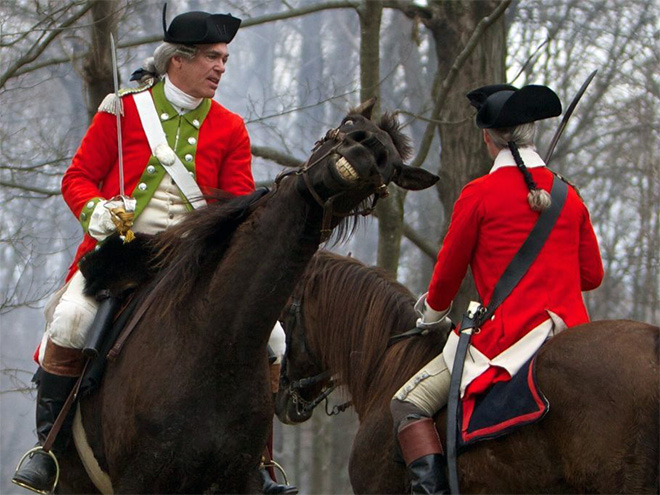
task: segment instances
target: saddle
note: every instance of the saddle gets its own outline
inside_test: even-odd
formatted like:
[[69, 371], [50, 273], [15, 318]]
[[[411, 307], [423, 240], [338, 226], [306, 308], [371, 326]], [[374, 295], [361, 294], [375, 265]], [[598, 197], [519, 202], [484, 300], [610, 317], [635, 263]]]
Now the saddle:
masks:
[[158, 272], [152, 261], [155, 253], [152, 242], [154, 236], [137, 233], [135, 239], [129, 243], [125, 243], [116, 235], [111, 237], [99, 248], [85, 255], [79, 263], [79, 268], [86, 280], [84, 295], [96, 298], [100, 303], [99, 309], [88, 335], [84, 351], [86, 355], [93, 358], [87, 367], [80, 388], [81, 395], [88, 395], [98, 388], [111, 350], [124, 330], [130, 330], [126, 326], [138, 307], [145, 301], [150, 283]]
[[540, 389], [537, 382], [535, 370], [536, 354], [507, 382], [497, 382], [484, 393], [475, 397], [469, 397], [460, 402], [458, 418], [458, 448], [461, 450], [477, 442], [496, 438], [511, 433], [521, 427], [540, 421], [547, 413], [549, 409], [549, 402]]
[[[110, 237], [96, 249], [85, 255], [79, 263], [79, 268], [86, 280], [84, 292], [87, 296], [94, 297], [99, 303], [97, 314], [87, 337], [83, 352], [87, 356], [93, 358], [88, 364], [80, 388], [80, 394], [86, 395], [97, 389], [108, 361], [116, 358], [120, 353], [124, 343], [151, 302], [151, 294], [157, 281], [157, 275], [163, 268], [159, 263], [154, 240], [158, 236], [137, 233], [131, 242], [126, 243], [116, 234]], [[236, 198], [235, 208], [226, 210], [224, 220], [229, 221], [236, 225], [245, 220], [254, 207], [270, 190], [261, 186], [249, 195]], [[269, 362], [273, 362], [275, 358], [269, 354]]]

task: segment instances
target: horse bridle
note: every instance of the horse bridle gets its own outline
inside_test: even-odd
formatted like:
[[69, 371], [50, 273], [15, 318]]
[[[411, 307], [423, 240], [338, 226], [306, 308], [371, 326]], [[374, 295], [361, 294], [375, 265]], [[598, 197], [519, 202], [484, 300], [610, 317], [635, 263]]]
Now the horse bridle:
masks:
[[[333, 211], [333, 205], [335, 200], [349, 191], [342, 191], [324, 200], [318, 193], [309, 179], [308, 173], [311, 169], [333, 153], [337, 153], [342, 156], [338, 162], [344, 161], [350, 168], [350, 164], [338, 150], [341, 145], [345, 142], [348, 135], [337, 127], [327, 131], [325, 136], [316, 142], [312, 150], [312, 154], [300, 168], [282, 172], [276, 178], [274, 183], [277, 188], [283, 178], [292, 175], [301, 176], [308, 191], [314, 200], [323, 210], [321, 233], [321, 243], [329, 238], [332, 232], [331, 221], [333, 217], [344, 217], [361, 215], [366, 216], [372, 213], [380, 197], [388, 197], [389, 193], [380, 171], [376, 169], [379, 181], [374, 193], [371, 206], [359, 211], [348, 213], [338, 213]], [[329, 141], [335, 141], [334, 145], [312, 161], [314, 154]]]
[[[332, 410], [328, 411], [328, 396], [337, 388], [337, 384], [329, 370], [324, 371], [315, 375], [291, 381], [288, 376], [287, 356], [291, 345], [292, 334], [297, 330], [301, 332], [302, 352], [310, 355], [304, 328], [301, 299], [294, 296], [290, 305], [283, 325], [286, 335], [286, 350], [282, 360], [280, 375], [283, 383], [288, 384], [288, 393], [296, 407], [296, 412], [300, 415], [305, 415], [312, 412], [321, 402], [325, 401], [325, 411], [328, 416], [337, 415], [351, 406], [351, 401], [338, 405], [333, 406]], [[300, 391], [305, 388], [323, 382], [329, 380], [318, 395], [313, 400], [306, 400], [300, 395]], [[318, 367], [318, 361], [313, 355], [312, 359]]]

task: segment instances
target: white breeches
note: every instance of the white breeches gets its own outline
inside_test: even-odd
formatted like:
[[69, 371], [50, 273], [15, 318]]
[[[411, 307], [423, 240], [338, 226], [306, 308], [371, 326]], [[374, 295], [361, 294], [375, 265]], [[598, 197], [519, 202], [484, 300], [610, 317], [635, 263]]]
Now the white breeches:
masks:
[[[78, 270], [64, 288], [64, 292], [55, 294], [54, 299], [47, 305], [46, 312], [47, 326], [40, 350], [39, 360], [41, 364], [47, 339], [62, 347], [80, 349], [84, 347], [86, 336], [94, 319], [98, 306], [94, 298], [83, 295], [85, 278]], [[285, 350], [285, 333], [278, 321], [271, 331], [269, 345], [277, 357], [276, 363], [280, 363]], [[51, 304], [56, 304], [53, 311]]]
[[[95, 316], [98, 306], [94, 298], [85, 296], [83, 292], [85, 281], [84, 277], [78, 270], [67, 284], [64, 291], [60, 296], [59, 301], [54, 300], [49, 304], [56, 304], [50, 318], [48, 314], [50, 308], [47, 305], [47, 322], [45, 339], [50, 339], [54, 343], [62, 347], [78, 349], [82, 349], [85, 343], [85, 338]], [[45, 348], [45, 340], [41, 346], [39, 359], [41, 363]]]
[[447, 405], [451, 379], [449, 370], [441, 353], [429, 362], [400, 388], [394, 396], [395, 399], [412, 403], [418, 408], [425, 412], [429, 417], [433, 417], [433, 415]]

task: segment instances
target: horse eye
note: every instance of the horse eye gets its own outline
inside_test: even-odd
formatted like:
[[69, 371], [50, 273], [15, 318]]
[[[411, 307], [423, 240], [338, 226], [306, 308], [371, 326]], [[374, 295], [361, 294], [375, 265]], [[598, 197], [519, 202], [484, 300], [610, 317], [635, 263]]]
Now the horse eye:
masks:
[[348, 125], [350, 126], [354, 124], [354, 122], [353, 121], [349, 119], [344, 122], [344, 125]]

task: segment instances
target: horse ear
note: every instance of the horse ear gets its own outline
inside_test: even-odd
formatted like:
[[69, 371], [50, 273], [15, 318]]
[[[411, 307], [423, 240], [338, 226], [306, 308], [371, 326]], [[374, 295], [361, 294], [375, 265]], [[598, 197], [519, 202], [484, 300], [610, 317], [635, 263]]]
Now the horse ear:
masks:
[[407, 190], [421, 190], [432, 186], [439, 180], [438, 176], [419, 167], [413, 167], [406, 165], [401, 165], [393, 179], [394, 183]]
[[354, 109], [352, 113], [360, 114], [366, 118], [371, 119], [373, 109], [378, 98], [374, 96]]

